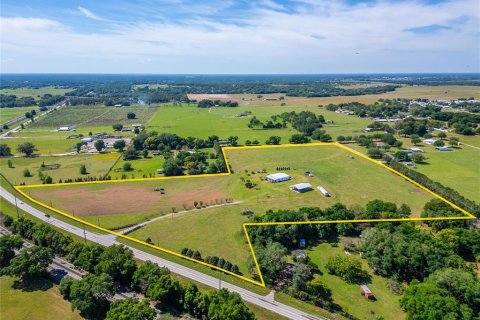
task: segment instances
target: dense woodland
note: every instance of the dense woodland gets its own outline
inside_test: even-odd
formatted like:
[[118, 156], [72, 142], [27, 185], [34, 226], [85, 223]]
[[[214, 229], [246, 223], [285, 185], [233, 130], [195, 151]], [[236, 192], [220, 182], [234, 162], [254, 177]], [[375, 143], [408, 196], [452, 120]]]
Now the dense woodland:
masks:
[[[300, 239], [304, 240], [307, 248], [323, 242], [338, 243], [341, 238], [346, 237], [360, 240], [357, 244], [353, 242], [344, 243], [345, 250], [358, 253], [366, 260], [375, 273], [389, 279], [390, 289], [397, 294], [403, 294], [400, 303], [410, 319], [439, 319], [446, 315], [452, 319], [474, 319], [480, 315], [480, 282], [476, 276], [476, 267], [474, 262], [480, 258], [480, 231], [467, 221], [434, 221], [423, 225], [412, 222], [396, 223], [381, 222], [368, 224], [348, 223], [285, 225], [258, 228], [250, 227], [249, 233], [266, 282], [295, 297], [348, 316], [350, 316], [332, 301], [331, 292], [334, 288], [329, 288], [315, 275], [324, 272], [337, 276], [346, 282], [356, 284], [368, 283], [370, 275], [361, 266], [357, 258], [344, 255], [330, 257], [325, 266], [326, 270], [322, 270], [307, 258], [297, 259], [293, 255], [294, 267], [290, 274], [284, 273], [288, 266], [287, 257], [294, 249], [301, 248]], [[408, 217], [411, 209], [405, 204], [399, 205], [374, 199], [368, 203], [365, 208], [360, 207], [348, 208], [340, 203], [326, 209], [312, 208], [302, 208], [298, 210], [267, 211], [265, 215], [253, 218], [253, 222], [330, 221], [328, 220], [395, 218]], [[423, 217], [459, 215], [457, 211], [443, 202], [435, 199], [426, 204], [422, 213]], [[251, 271], [255, 270], [253, 262], [250, 261]]]

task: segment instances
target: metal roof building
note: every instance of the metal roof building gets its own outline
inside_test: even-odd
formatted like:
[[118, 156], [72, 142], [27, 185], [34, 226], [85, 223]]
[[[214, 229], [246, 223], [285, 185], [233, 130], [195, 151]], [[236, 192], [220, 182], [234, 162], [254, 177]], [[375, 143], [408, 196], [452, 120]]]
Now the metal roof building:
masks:
[[265, 177], [266, 181], [274, 183], [291, 180], [290, 179], [292, 178], [290, 176], [284, 173], [276, 173], [268, 175]]
[[293, 191], [300, 192], [298, 193], [306, 192], [312, 190], [312, 185], [309, 183], [301, 183], [294, 185], [290, 186], [290, 189]]

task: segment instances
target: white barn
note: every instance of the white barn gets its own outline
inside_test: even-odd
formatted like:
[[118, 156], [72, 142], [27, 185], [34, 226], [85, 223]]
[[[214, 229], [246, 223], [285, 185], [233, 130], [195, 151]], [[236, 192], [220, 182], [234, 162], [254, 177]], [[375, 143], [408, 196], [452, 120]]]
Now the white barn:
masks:
[[265, 180], [272, 183], [276, 183], [286, 181], [291, 180], [291, 177], [288, 175], [284, 173], [275, 173], [273, 174], [267, 175], [265, 178]]

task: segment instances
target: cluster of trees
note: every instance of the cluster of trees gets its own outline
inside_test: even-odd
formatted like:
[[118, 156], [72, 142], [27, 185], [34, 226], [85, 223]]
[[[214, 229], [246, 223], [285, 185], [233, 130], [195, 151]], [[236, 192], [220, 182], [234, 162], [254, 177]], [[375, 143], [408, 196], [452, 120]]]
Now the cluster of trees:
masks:
[[203, 260], [201, 254], [198, 250], [194, 250], [187, 248], [183, 248], [181, 252], [182, 255], [193, 258], [193, 259], [201, 261], [205, 261], [205, 262], [216, 266], [221, 268], [232, 272], [237, 274], [241, 274], [237, 265], [232, 264], [231, 262], [223, 258], [220, 258], [216, 256], [208, 256], [204, 259]]
[[248, 124], [248, 127], [251, 128], [273, 129], [277, 129], [286, 128], [287, 124], [288, 123], [284, 120], [283, 122], [276, 122], [277, 120], [277, 116], [273, 115], [275, 116], [270, 117], [275, 120], [270, 120], [265, 123], [264, 123], [254, 116], [251, 118]]
[[64, 100], [64, 96], [60, 95], [44, 94], [40, 99], [38, 103], [39, 106], [42, 107], [46, 107], [54, 105]]
[[208, 108], [216, 106], [223, 107], [238, 107], [238, 102], [232, 101], [214, 100], [204, 99], [200, 101], [199, 101], [197, 105], [198, 108]]
[[325, 108], [330, 111], [335, 111], [341, 109], [352, 111], [360, 117], [370, 117], [374, 118], [379, 117], [385, 118], [398, 116], [401, 113], [405, 113], [409, 111], [408, 104], [408, 100], [398, 99], [379, 99], [378, 101], [372, 104], [365, 104], [357, 102], [353, 102], [336, 104], [328, 104]]
[[27, 107], [36, 105], [36, 102], [34, 98], [29, 96], [27, 97], [21, 97], [19, 98], [15, 95], [10, 95], [0, 94], [0, 108], [6, 108], [23, 107]]
[[478, 319], [480, 311], [480, 283], [473, 272], [469, 270], [449, 268], [434, 271], [424, 282], [414, 280], [406, 290], [399, 303], [407, 313], [407, 318], [412, 319]]
[[334, 275], [339, 276], [343, 280], [348, 283], [353, 284], [357, 284], [366, 283], [365, 279], [368, 279], [369, 277], [368, 273], [362, 269], [361, 261], [354, 257], [338, 254], [328, 257], [325, 267], [328, 273]]
[[7, 157], [12, 156], [11, 149], [7, 144], [2, 144], [4, 143], [0, 144], [0, 157]]
[[279, 145], [281, 141], [281, 137], [277, 136], [271, 136], [266, 140], [266, 144], [269, 145]]
[[[195, 285], [184, 287], [172, 276], [168, 270], [148, 261], [137, 268], [132, 251], [121, 245], [116, 245], [105, 248], [97, 244], [88, 245], [78, 242], [74, 242], [70, 236], [66, 236], [47, 225], [36, 223], [23, 217], [15, 221], [7, 216], [4, 220], [4, 225], [10, 228], [17, 235], [0, 237], [0, 261], [3, 274], [17, 277], [21, 281], [26, 282], [46, 274], [46, 268], [52, 261], [54, 255], [62, 256], [79, 268], [90, 273], [79, 281], [66, 277], [60, 283], [59, 288], [62, 295], [72, 303], [72, 308], [79, 310], [82, 316], [91, 319], [105, 318], [110, 319], [154, 319], [155, 313], [146, 303], [135, 299], [128, 299], [111, 304], [110, 301], [119, 286], [125, 286], [142, 293], [148, 298], [156, 302], [161, 308], [178, 312], [186, 312], [195, 317], [214, 319], [255, 319], [238, 295], [224, 291], [216, 291], [206, 294], [201, 293]], [[23, 238], [32, 240], [37, 246], [22, 250], [16, 257], [13, 250], [21, 248]]]
[[[140, 151], [151, 150], [157, 150], [163, 153], [166, 160], [163, 167], [165, 176], [183, 175], [183, 169], [187, 170], [188, 174], [214, 173], [226, 171], [226, 167], [221, 150], [218, 143], [220, 137], [216, 136], [210, 136], [206, 139], [197, 138], [191, 137], [183, 138], [175, 134], [167, 133], [159, 133], [155, 131], [146, 132], [142, 131], [132, 140], [132, 146], [125, 151], [123, 156], [124, 160], [133, 160], [138, 158]], [[207, 162], [207, 156], [205, 153], [198, 151], [194, 152], [180, 151], [174, 159], [171, 150], [180, 150], [184, 148], [192, 149], [213, 148], [217, 152], [207, 155], [211, 159], [216, 159], [216, 161]], [[237, 144], [238, 137], [229, 137], [229, 141], [233, 144]]]

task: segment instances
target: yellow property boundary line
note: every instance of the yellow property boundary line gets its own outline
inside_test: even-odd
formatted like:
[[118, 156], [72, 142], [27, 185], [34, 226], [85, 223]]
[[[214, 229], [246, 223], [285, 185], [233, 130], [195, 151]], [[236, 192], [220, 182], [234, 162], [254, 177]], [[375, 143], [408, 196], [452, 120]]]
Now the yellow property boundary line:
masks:
[[[43, 184], [20, 186], [13, 186], [18, 192], [30, 201], [66, 217], [98, 230], [163, 252], [228, 274], [246, 281], [253, 284], [265, 287], [263, 276], [248, 233], [247, 227], [281, 225], [329, 224], [344, 223], [367, 223], [390, 222], [424, 221], [447, 220], [456, 220], [477, 219], [474, 215], [461, 208], [448, 200], [429, 189], [403, 174], [384, 164], [342, 144], [334, 142], [328, 143], [291, 144], [237, 147], [225, 147], [221, 149], [227, 169], [227, 173], [209, 174], [186, 176], [181, 176], [112, 180], [108, 180], [85, 182], [77, 182], [58, 184]], [[225, 151], [230, 150], [253, 149], [276, 148], [307, 147], [318, 147], [321, 146], [335, 146], [347, 151], [380, 166], [401, 177], [435, 197], [443, 201], [464, 214], [466, 216], [422, 218], [402, 218], [380, 219], [342, 220], [303, 221], [295, 222], [274, 222], [244, 223], [242, 226], [258, 273], [259, 281], [242, 276], [214, 265], [203, 262], [162, 247], [156, 246], [126, 235], [107, 229], [61, 211], [33, 198], [23, 191], [23, 189], [45, 187], [53, 187], [88, 184], [119, 183], [138, 181], [180, 179], [210, 177], [227, 176], [231, 175], [231, 171]]]

